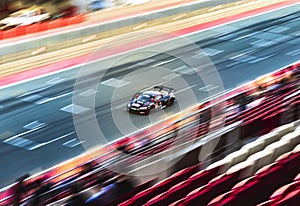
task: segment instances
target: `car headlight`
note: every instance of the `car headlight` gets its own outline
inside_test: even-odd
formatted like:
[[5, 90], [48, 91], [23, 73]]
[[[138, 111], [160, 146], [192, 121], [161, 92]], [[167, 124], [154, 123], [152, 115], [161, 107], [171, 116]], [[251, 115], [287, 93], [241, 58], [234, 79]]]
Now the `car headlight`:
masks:
[[145, 107], [141, 107], [138, 109], [143, 110], [147, 110], [149, 108]]

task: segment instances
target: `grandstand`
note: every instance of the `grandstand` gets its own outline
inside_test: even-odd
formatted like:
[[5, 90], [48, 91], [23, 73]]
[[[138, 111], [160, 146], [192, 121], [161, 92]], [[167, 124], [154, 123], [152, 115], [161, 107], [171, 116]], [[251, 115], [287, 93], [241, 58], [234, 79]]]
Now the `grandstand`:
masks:
[[[0, 204], [7, 205], [12, 204], [17, 201], [22, 205], [63, 205], [71, 199], [81, 198], [85, 205], [118, 205], [122, 206], [131, 205], [208, 205], [212, 206], [223, 205], [297, 205], [300, 201], [299, 177], [300, 173], [300, 130], [299, 68], [299, 63], [272, 74], [272, 82], [264, 82], [261, 87], [256, 86], [241, 93], [234, 94], [215, 103], [222, 106], [227, 115], [223, 129], [212, 129], [210, 124], [211, 120], [208, 110], [217, 105], [207, 104], [200, 106], [198, 110], [170, 127], [146, 137], [147, 141], [143, 146], [136, 146], [141, 139], [128, 138], [122, 141], [122, 147], [118, 144], [118, 150], [110, 152], [55, 176], [50, 176], [46, 173], [34, 178], [21, 178], [18, 183], [5, 192], [7, 198], [1, 199]], [[167, 170], [153, 175], [143, 176], [149, 169], [169, 164], [176, 157], [182, 158]], [[213, 142], [217, 143], [212, 151], [206, 158], [199, 161], [200, 150]], [[117, 174], [106, 168], [116, 168], [120, 166], [128, 165], [128, 176]], [[176, 135], [180, 135], [181, 145], [172, 144]], [[181, 132], [177, 133], [180, 128]]]
[[[230, 206], [268, 206], [299, 205], [300, 199], [300, 81], [300, 65], [299, 60], [297, 63], [266, 75], [225, 93], [219, 94], [179, 113], [168, 116], [162, 121], [110, 143], [91, 152], [76, 157], [46, 170], [41, 166], [42, 172], [33, 175], [25, 174], [14, 183], [0, 190], [0, 206], [13, 205], [74, 205], [141, 206], [189, 205]], [[74, 28], [83, 37], [72, 46], [89, 44], [100, 39], [97, 32], [101, 31], [102, 38], [106, 35], [101, 29], [102, 21], [120, 19], [130, 22], [117, 11], [108, 10], [106, 15], [81, 14], [73, 16], [75, 7], [70, 7], [62, 12], [71, 16], [0, 32], [0, 40], [9, 40], [13, 43], [15, 37], [27, 39], [27, 34], [40, 38], [44, 32], [54, 33], [55, 29], [70, 32], [65, 28], [77, 24]], [[25, 53], [30, 58], [44, 52], [48, 53], [70, 46], [64, 42], [74, 35], [57, 34], [62, 36], [63, 43], [57, 37], [58, 42], [48, 47], [42, 43], [28, 43], [33, 50]], [[275, 24], [271, 27], [265, 27], [275, 32], [296, 29], [296, 26], [285, 27], [285, 24], [274, 26], [279, 21], [285, 21], [291, 19], [295, 23], [299, 17], [293, 14], [277, 19], [265, 19]], [[23, 55], [14, 54], [21, 46], [17, 44], [11, 49], [7, 49], [11, 58], [1, 58], [8, 64], [21, 58], [17, 63], [23, 64]], [[25, 138], [16, 138], [19, 144], [37, 143], [35, 148], [56, 141], [46, 133], [42, 132], [41, 136], [47, 136], [48, 140], [35, 142]], [[148, 23], [141, 23], [149, 18], [142, 17], [127, 26], [130, 30], [143, 29]], [[17, 146], [14, 139], [9, 137], [13, 131], [7, 131], [2, 138], [11, 143], [7, 147]], [[288, 53], [293, 56], [279, 65], [284, 65], [297, 59], [299, 48]], [[11, 184], [12, 179], [30, 169], [26, 167], [18, 173], [9, 175], [11, 179], [3, 181], [3, 185]], [[44, 96], [50, 100], [65, 97], [64, 92], [53, 91], [46, 92], [60, 95], [52, 97]], [[235, 32], [219, 36], [222, 43], [227, 37], [235, 42]], [[292, 36], [295, 48], [297, 47], [298, 30], [286, 36]], [[13, 161], [12, 156], [6, 157], [9, 163], [14, 163], [16, 170], [24, 167]], [[253, 62], [262, 60], [268, 56], [246, 56], [245, 58], [254, 58]], [[265, 38], [252, 42], [264, 48]], [[136, 14], [138, 5], [128, 10], [128, 15]], [[172, 16], [171, 20], [184, 19], [190, 15]], [[76, 143], [77, 138], [64, 140], [61, 146], [71, 142]], [[161, 9], [156, 1], [149, 9]], [[272, 46], [271, 50], [288, 40], [283, 40]], [[58, 77], [46, 82], [57, 82], [64, 80]], [[33, 156], [40, 158], [44, 162], [48, 162], [48, 158], [44, 159], [32, 152]], [[194, 0], [176, 1], [180, 5]], [[217, 14], [222, 6], [212, 8]], [[94, 27], [88, 25], [93, 21], [98, 24]], [[196, 10], [197, 6], [191, 6], [190, 12]], [[34, 60], [35, 63], [46, 63], [42, 60]], [[53, 144], [54, 151], [61, 150]], [[243, 55], [248, 53], [236, 48]], [[21, 154], [19, 159], [26, 164]], [[69, 158], [74, 156], [67, 150]], [[250, 35], [256, 34], [256, 27]], [[13, 69], [20, 67], [10, 64]], [[278, 48], [278, 53], [286, 51]], [[19, 137], [17, 129], [14, 136]], [[4, 123], [2, 127], [11, 127]], [[54, 126], [61, 124], [58, 120]], [[55, 136], [59, 129], [55, 128]], [[64, 138], [65, 134], [56, 139]], [[79, 147], [83, 141], [78, 141]], [[153, 64], [160, 65], [161, 61]], [[52, 62], [57, 60], [48, 58]], [[32, 105], [25, 100], [25, 104]], [[62, 90], [67, 90], [65, 85]], [[234, 58], [238, 55], [234, 52]], [[38, 98], [44, 98], [43, 94]], [[9, 69], [5, 67], [4, 72]]]

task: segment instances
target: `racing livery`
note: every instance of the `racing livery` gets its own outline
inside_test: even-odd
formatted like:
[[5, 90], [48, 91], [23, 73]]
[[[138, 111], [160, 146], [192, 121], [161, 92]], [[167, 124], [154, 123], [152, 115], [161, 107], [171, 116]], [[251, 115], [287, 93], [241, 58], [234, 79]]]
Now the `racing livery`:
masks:
[[176, 99], [174, 94], [175, 90], [172, 88], [164, 86], [155, 86], [152, 88], [148, 88], [140, 91], [135, 94], [130, 100], [127, 106], [127, 111], [134, 113], [141, 114], [148, 114], [152, 111], [163, 109], [174, 104], [175, 99]]

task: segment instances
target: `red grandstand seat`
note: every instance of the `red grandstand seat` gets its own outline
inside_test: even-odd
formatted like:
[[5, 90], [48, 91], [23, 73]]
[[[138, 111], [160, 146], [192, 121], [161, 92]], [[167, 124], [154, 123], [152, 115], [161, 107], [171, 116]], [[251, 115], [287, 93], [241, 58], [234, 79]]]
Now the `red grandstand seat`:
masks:
[[166, 192], [164, 193], [160, 196], [150, 200], [146, 205], [167, 205], [180, 199], [184, 197], [192, 190], [196, 188], [195, 186], [188, 184], [191, 182], [185, 181], [184, 181], [172, 187]]
[[252, 206], [256, 204], [256, 195], [262, 192], [261, 188], [260, 187], [261, 181], [256, 179], [250, 182], [243, 187], [229, 194], [225, 199], [221, 201], [221, 205], [224, 206], [242, 206], [240, 205], [247, 206]]
[[[257, 173], [251, 182], [250, 182], [236, 190], [232, 190], [234, 191], [226, 198], [226, 204], [231, 205], [242, 205], [244, 201], [248, 205], [254, 205], [264, 201], [277, 189], [283, 185], [287, 184], [287, 183], [292, 181], [295, 176], [295, 171], [300, 171], [297, 167], [295, 168], [296, 161], [298, 156], [295, 153], [287, 158], [288, 160], [285, 159], [285, 162], [281, 161], [280, 164], [274, 164], [267, 170], [262, 171]], [[299, 166], [299, 161], [298, 164]]]
[[293, 171], [293, 173], [295, 176], [299, 173], [296, 171], [300, 171], [300, 163], [299, 165], [300, 159], [300, 151], [298, 152], [294, 152], [290, 153], [290, 154], [287, 158], [281, 159], [280, 158], [277, 162], [285, 167], [287, 171], [289, 170]]
[[300, 181], [300, 172], [294, 179], [294, 181]]
[[182, 201], [183, 203], [184, 199], [181, 199], [177, 201], [170, 204], [169, 206], [178, 206]]
[[164, 202], [166, 202], [169, 204], [175, 201], [184, 197], [188, 194], [195, 189], [200, 187], [206, 184], [213, 178], [217, 175], [218, 170], [218, 166], [209, 170], [204, 170], [197, 173], [193, 175], [188, 179], [187, 180], [176, 185], [169, 189], [163, 198], [164, 198]]
[[298, 114], [298, 102], [296, 101], [294, 102], [292, 102], [289, 106], [287, 111], [286, 114], [288, 119], [289, 117], [289, 121], [295, 121], [299, 118], [296, 117], [298, 117], [297, 112]]
[[183, 181], [189, 177], [197, 171], [198, 171], [198, 167], [201, 165], [195, 165], [179, 171], [168, 178], [156, 184], [150, 188], [137, 194], [125, 203], [121, 203], [121, 205], [133, 204], [134, 205], [140, 205], [144, 204], [156, 196], [166, 191], [170, 188], [176, 184]]
[[232, 191], [231, 191], [224, 193], [216, 197], [210, 201], [207, 205], [210, 206], [223, 206], [221, 205], [222, 201], [222, 200], [226, 199]]
[[[209, 179], [207, 179], [204, 184], [204, 182], [198, 181], [195, 185], [195, 181], [189, 179], [176, 185], [169, 189], [168, 191], [158, 198], [156, 198], [152, 200], [147, 204], [145, 205], [167, 205], [180, 199], [183, 198], [189, 193], [193, 190], [205, 184]], [[221, 178], [225, 174], [222, 174], [210, 181], [216, 181]], [[204, 172], [200, 174], [208, 174]], [[219, 167], [218, 168], [221, 166], [219, 165], [218, 164]]]
[[268, 200], [264, 202], [257, 205], [258, 206], [270, 206], [275, 205], [273, 204], [277, 201], [273, 200]]
[[275, 110], [273, 114], [270, 115], [263, 118], [261, 124], [264, 126], [262, 131], [261, 134], [265, 134], [270, 132], [272, 130], [278, 127], [279, 125], [280, 127], [280, 123], [282, 112], [283, 114], [285, 110], [281, 110], [277, 111]]
[[119, 197], [115, 200], [114, 201], [109, 203], [109, 206], [115, 206], [131, 198], [138, 193], [142, 191], [147, 189], [148, 188], [153, 185], [156, 180], [157, 179], [154, 179], [147, 181], [137, 186], [131, 191], [129, 191], [123, 195]]
[[264, 114], [258, 113], [254, 118], [244, 121], [241, 127], [241, 131], [240, 138], [244, 138], [249, 137], [256, 135], [261, 131], [262, 127], [262, 122], [261, 124], [263, 117], [264, 119]]
[[298, 187], [300, 186], [300, 182], [298, 181], [294, 181], [296, 182], [293, 182], [289, 184], [283, 186], [276, 190], [270, 197], [270, 199], [275, 200], [273, 201], [278, 201], [282, 199], [289, 193], [293, 191]]
[[236, 184], [232, 187], [231, 191], [236, 190], [242, 187], [250, 182], [254, 179], [254, 176], [250, 176], [252, 177], [249, 177], [245, 179], [244, 179]]
[[273, 204], [273, 206], [294, 206], [299, 205], [300, 201], [300, 188], [297, 188], [297, 189], [293, 191], [288, 194], [282, 199]]
[[146, 201], [148, 202], [142, 205], [146, 206], [158, 206], [163, 198], [163, 196], [167, 193], [165, 192], [163, 193], [162, 193], [158, 195], [157, 195], [148, 201]]
[[275, 166], [276, 163], [270, 163], [272, 164], [265, 165], [265, 166], [260, 168], [258, 171], [256, 171], [255, 175], [260, 175], [260, 174], [268, 172], [270, 169], [271, 168], [274, 166]]
[[236, 184], [239, 180], [239, 175], [241, 171], [236, 171], [235, 173], [223, 174], [213, 179], [205, 186], [198, 190], [198, 192], [193, 195], [186, 198], [185, 199], [180, 205], [206, 205], [214, 198], [220, 195], [225, 192], [229, 191], [235, 183]]
[[289, 156], [293, 154], [293, 152], [287, 152], [283, 154], [276, 158], [275, 162], [277, 162], [286, 161], [289, 157]]
[[213, 168], [209, 170], [206, 170], [200, 171], [191, 176], [187, 181], [188, 182], [192, 185], [194, 185], [191, 187], [197, 187], [202, 186], [206, 184], [213, 178], [218, 175], [218, 168]]

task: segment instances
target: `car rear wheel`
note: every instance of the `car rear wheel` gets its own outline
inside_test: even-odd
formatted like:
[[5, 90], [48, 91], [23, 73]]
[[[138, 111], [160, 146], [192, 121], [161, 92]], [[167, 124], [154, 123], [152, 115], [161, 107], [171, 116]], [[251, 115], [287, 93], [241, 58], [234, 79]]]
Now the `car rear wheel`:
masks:
[[172, 98], [168, 101], [167, 106], [172, 106], [174, 103], [175, 99], [173, 98]]
[[153, 113], [154, 109], [154, 107], [152, 107], [148, 109], [146, 114], [149, 115], [152, 113]]

